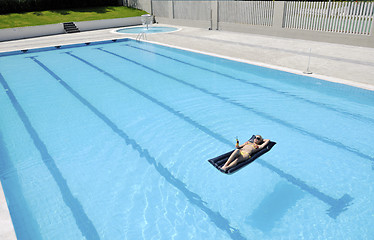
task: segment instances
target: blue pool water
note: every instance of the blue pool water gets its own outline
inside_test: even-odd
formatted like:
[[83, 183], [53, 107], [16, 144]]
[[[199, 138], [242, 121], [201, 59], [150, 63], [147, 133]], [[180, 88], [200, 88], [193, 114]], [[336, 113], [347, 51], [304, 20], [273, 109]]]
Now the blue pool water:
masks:
[[122, 33], [126, 33], [135, 34], [144, 32], [145, 33], [160, 33], [177, 31], [179, 29], [172, 27], [166, 27], [152, 26], [148, 28], [144, 27], [132, 27], [120, 29], [115, 32]]
[[[374, 239], [374, 152], [373, 148], [374, 122], [374, 92], [312, 78], [152, 44], [124, 39], [123, 40], [85, 44], [7, 53], [0, 56], [0, 177], [18, 239], [278, 239]], [[236, 135], [242, 143], [253, 134], [260, 134], [277, 142], [274, 148], [251, 164], [232, 175], [223, 174], [210, 165], [207, 160], [234, 148]]]

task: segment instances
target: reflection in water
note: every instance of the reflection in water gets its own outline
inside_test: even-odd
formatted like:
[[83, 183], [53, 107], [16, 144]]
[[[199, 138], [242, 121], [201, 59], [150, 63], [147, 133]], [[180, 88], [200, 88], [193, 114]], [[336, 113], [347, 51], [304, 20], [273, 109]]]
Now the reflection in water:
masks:
[[266, 196], [257, 208], [253, 212], [251, 216], [249, 216], [245, 219], [245, 223], [249, 224], [254, 227], [261, 230], [263, 232], [268, 232], [272, 230], [276, 223], [278, 221], [287, 213], [288, 209], [292, 208], [296, 203], [300, 199], [304, 196], [304, 192], [295, 186], [283, 181], [276, 185], [273, 192]]

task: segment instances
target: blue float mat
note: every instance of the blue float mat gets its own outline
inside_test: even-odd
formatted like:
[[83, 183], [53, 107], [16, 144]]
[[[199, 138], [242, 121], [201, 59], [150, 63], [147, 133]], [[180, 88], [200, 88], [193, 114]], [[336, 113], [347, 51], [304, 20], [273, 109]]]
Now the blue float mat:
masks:
[[[231, 151], [217, 157], [208, 160], [210, 163], [220, 171], [226, 174], [231, 174], [251, 163], [256, 159], [267, 152], [271, 150], [271, 148], [277, 143], [275, 142], [270, 141], [267, 145], [267, 146], [262, 149], [254, 154], [252, 157], [245, 161], [241, 162], [237, 165], [233, 167], [228, 169], [227, 171], [224, 171], [220, 168], [223, 166], [230, 156], [234, 151], [234, 150]], [[254, 135], [247, 141], [253, 142], [255, 137], [255, 135]]]

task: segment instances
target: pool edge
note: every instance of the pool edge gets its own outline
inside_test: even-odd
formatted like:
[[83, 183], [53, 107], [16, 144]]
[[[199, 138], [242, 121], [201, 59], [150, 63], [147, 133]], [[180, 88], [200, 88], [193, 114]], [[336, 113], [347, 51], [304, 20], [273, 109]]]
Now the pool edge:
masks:
[[[117, 31], [124, 29], [138, 28], [142, 28], [143, 26], [143, 25], [141, 26], [129, 26], [117, 28], [111, 30], [110, 33], [122, 35], [125, 34], [130, 34], [128, 35], [133, 36], [138, 34], [140, 33], [122, 33]], [[175, 28], [176, 30], [166, 32], [162, 32], [146, 33], [147, 34], [152, 34], [150, 35], [159, 34], [172, 33], [177, 32], [182, 30], [182, 28], [174, 26], [152, 26], [152, 28], [167, 27], [171, 28]]]
[[[370, 91], [374, 91], [374, 85], [366, 83], [357, 82], [355, 81], [318, 74], [313, 73], [311, 74], [307, 74], [300, 70], [274, 65], [256, 61], [219, 54], [209, 52], [205, 51], [197, 50], [191, 48], [176, 46], [176, 45], [161, 43], [156, 41], [144, 40], [137, 40], [133, 33], [128, 35], [121, 33], [116, 33], [117, 36], [114, 36], [108, 39], [102, 40], [82, 41], [77, 42], [79, 43], [64, 44], [57, 46], [54, 44], [50, 44], [45, 47], [39, 47], [27, 49], [22, 50], [22, 49], [0, 52], [0, 57], [8, 55], [13, 55], [23, 53], [47, 50], [52, 50], [56, 48], [64, 47], [65, 48], [79, 46], [84, 46], [92, 43], [93, 44], [107, 43], [111, 41], [126, 41], [126, 39], [130, 39], [136, 41], [147, 42], [149, 43], [178, 49], [206, 55], [225, 59], [267, 68], [271, 69], [290, 73], [295, 74], [301, 76], [313, 78], [329, 82], [336, 83], [361, 89]], [[116, 30], [124, 28], [123, 27], [119, 28], [115, 28], [110, 31], [113, 34]], [[174, 32], [177, 32], [183, 28], [179, 27], [175, 27], [179, 29]], [[170, 26], [172, 25], [163, 24], [163, 26]], [[125, 35], [125, 36], [120, 37], [120, 35]], [[169, 34], [167, 33], [160, 33], [163, 34]], [[153, 33], [156, 34], [161, 34], [159, 33]]]
[[[370, 91], [374, 91], [374, 85], [367, 83], [358, 82], [350, 80], [318, 74], [313, 73], [311, 74], [306, 74], [302, 71], [291, 68], [274, 65], [256, 61], [235, 57], [231, 57], [226, 55], [213, 53], [205, 51], [197, 50], [192, 48], [182, 47], [170, 44], [162, 43], [157, 41], [145, 40], [139, 40], [141, 41], [159, 45], [183, 50], [221, 58], [253, 65], [272, 69], [295, 74], [301, 76], [313, 78], [330, 82], [358, 88]], [[101, 42], [120, 41], [126, 39], [137, 40], [135, 34], [131, 34], [127, 35], [122, 33], [118, 33], [114, 34], [115, 31], [124, 27], [117, 28], [112, 28], [109, 32], [114, 35], [113, 36], [100, 40], [83, 41], [83, 39], [74, 43], [62, 44], [58, 46], [52, 43], [45, 46], [27, 49], [18, 48], [17, 50], [4, 51], [0, 51], [0, 56], [7, 55], [18, 54], [19, 52], [38, 49], [53, 49], [53, 48], [70, 45], [84, 45], [88, 42], [97, 44]], [[174, 27], [178, 28], [177, 32], [182, 30], [184, 28], [176, 26], [167, 24], [162, 24], [162, 26], [167, 26]], [[170, 34], [168, 33], [161, 33], [162, 34]], [[157, 35], [160, 33], [153, 33]]]
[[6, 201], [4, 192], [2, 186], [1, 181], [0, 184], [0, 239], [5, 240], [17, 240], [12, 220], [10, 214], [7, 202]]
[[[326, 81], [331, 82], [337, 83], [370, 91], [374, 91], [374, 85], [363, 83], [356, 82], [348, 80], [318, 74], [310, 73], [312, 74], [307, 74], [302, 71], [290, 68], [273, 65], [255, 61], [243, 59], [241, 58], [231, 57], [224, 55], [213, 53], [197, 50], [189, 48], [181, 47], [174, 45], [156, 42], [157, 41], [141, 40], [136, 41], [141, 41], [159, 45], [178, 49], [193, 52], [211, 56], [225, 59], [244, 63], [267, 68], [295, 74], [306, 77], [315, 78]], [[129, 35], [128, 39], [137, 40], [130, 36]]]

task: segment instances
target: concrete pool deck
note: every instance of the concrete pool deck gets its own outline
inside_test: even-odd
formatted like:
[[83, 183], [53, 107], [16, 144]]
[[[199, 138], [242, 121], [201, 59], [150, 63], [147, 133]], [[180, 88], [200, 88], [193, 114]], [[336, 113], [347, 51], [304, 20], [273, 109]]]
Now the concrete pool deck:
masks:
[[[309, 70], [313, 73], [309, 75], [310, 76], [343, 83], [371, 90], [374, 90], [374, 48], [361, 47], [296, 39], [292, 39], [236, 32], [220, 31], [188, 27], [182, 26], [180, 31], [156, 34], [147, 34], [148, 41], [199, 51], [216, 55], [225, 56], [233, 59], [301, 74], [307, 70], [310, 55], [310, 63]], [[12, 41], [0, 42], [0, 52], [70, 44], [122, 38], [129, 37], [136, 38], [137, 34], [126, 34], [114, 33], [117, 28], [69, 34], [64, 34]], [[171, 25], [157, 24], [154, 26], [169, 26]]]
[[0, 239], [3, 240], [11, 240], [16, 239], [16, 236], [13, 227], [8, 208], [5, 198], [3, 190], [1, 183], [0, 184]]
[[[307, 70], [310, 55], [310, 71], [314, 73], [307, 75], [314, 77], [360, 87], [374, 91], [374, 48], [361, 47], [303, 40], [292, 39], [225, 31], [219, 31], [181, 26], [179, 31], [169, 33], [151, 34], [146, 35], [148, 40], [154, 42], [226, 57], [233, 59], [301, 74]], [[61, 45], [116, 39], [129, 37], [136, 38], [136, 34], [123, 34], [115, 33], [115, 28], [77, 33], [48, 36], [12, 41], [0, 42], [0, 52], [4, 52]], [[0, 239], [16, 239], [2, 188], [0, 183]], [[171, 26], [160, 24], [158, 26]]]

